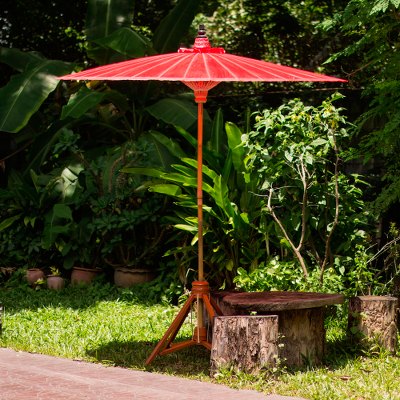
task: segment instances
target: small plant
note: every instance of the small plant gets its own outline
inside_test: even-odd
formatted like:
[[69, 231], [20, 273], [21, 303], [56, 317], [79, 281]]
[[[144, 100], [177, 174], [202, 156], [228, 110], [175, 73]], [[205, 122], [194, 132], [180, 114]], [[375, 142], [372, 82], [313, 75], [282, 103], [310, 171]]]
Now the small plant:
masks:
[[34, 288], [35, 290], [39, 290], [44, 287], [45, 283], [46, 283], [45, 280], [46, 279], [40, 278], [34, 282]]
[[389, 227], [389, 231], [386, 239], [386, 243], [371, 257], [368, 259], [367, 264], [372, 265], [375, 273], [374, 279], [385, 283], [381, 285], [381, 291], [385, 293], [390, 293], [394, 296], [398, 297], [400, 293], [400, 231], [396, 224], [392, 222]]
[[59, 269], [55, 266], [51, 266], [50, 269], [50, 275], [53, 276], [61, 276], [61, 273]]
[[56, 290], [60, 290], [64, 288], [65, 286], [65, 280], [61, 277], [61, 273], [59, 269], [55, 266], [51, 266], [50, 269], [50, 275], [47, 276], [47, 286], [49, 289]]

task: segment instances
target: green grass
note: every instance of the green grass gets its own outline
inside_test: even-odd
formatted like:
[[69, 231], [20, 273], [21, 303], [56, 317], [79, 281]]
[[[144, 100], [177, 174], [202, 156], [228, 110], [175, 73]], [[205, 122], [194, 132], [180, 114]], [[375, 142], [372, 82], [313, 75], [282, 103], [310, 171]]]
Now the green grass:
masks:
[[[0, 337], [0, 346], [14, 349], [131, 368], [145, 370], [144, 362], [177, 313], [179, 308], [147, 301], [146, 289], [119, 290], [109, 285], [96, 284], [89, 287], [69, 287], [60, 292], [45, 290], [36, 291], [24, 285], [13, 288], [0, 288], [0, 302], [5, 306], [5, 316], [3, 322], [3, 333]], [[344, 329], [334, 320], [329, 325], [327, 337], [328, 341], [327, 358], [324, 366], [291, 371], [285, 369], [267, 370], [255, 376], [224, 369], [212, 380], [236, 388], [253, 389], [265, 392], [303, 397], [307, 399], [330, 400], [338, 399], [349, 400], [400, 400], [400, 360], [381, 351], [363, 355], [354, 351], [345, 340]], [[209, 380], [209, 352], [201, 347], [193, 347], [162, 357], [157, 357], [147, 369], [151, 371], [188, 377], [194, 379]], [[188, 321], [180, 331], [178, 338], [190, 337], [193, 325]]]

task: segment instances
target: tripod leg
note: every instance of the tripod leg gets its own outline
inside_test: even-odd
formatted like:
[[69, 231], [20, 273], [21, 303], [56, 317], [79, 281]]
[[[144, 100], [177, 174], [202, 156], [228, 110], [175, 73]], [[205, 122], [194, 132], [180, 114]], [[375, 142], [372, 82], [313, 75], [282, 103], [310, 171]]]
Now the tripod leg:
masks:
[[212, 321], [216, 314], [213, 306], [210, 301], [210, 299], [208, 295], [205, 294], [202, 296], [204, 304], [210, 319], [211, 324], [212, 322]]
[[185, 303], [180, 311], [162, 338], [156, 346], [151, 354], [147, 359], [145, 363], [147, 365], [151, 363], [157, 355], [161, 352], [167, 347], [168, 347], [175, 338], [190, 310], [192, 302], [196, 300], [195, 296], [191, 295]]
[[210, 299], [209, 299], [211, 304], [215, 311], [218, 316], [222, 316], [224, 315], [222, 311], [217, 303], [213, 298], [214, 297], [210, 297]]

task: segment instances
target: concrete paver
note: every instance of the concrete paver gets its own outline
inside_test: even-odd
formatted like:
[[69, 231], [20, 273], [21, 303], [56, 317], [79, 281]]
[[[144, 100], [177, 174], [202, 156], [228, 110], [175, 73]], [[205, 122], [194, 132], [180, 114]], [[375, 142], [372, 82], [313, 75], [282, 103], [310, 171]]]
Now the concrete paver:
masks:
[[65, 400], [112, 400], [116, 399], [123, 400], [133, 399], [148, 400], [209, 400], [213, 399], [234, 400], [302, 400], [298, 398], [275, 395], [266, 395], [252, 390], [234, 390], [221, 385], [141, 371], [137, 371], [116, 367], [107, 367], [103, 365], [22, 352], [17, 352], [10, 349], [0, 348], [0, 400]]

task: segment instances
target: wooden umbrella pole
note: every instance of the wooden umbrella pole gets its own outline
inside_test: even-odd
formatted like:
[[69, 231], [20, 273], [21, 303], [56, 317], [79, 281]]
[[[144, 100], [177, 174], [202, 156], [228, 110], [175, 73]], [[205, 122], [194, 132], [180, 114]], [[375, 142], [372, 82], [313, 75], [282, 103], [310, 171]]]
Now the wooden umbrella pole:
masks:
[[[198, 101], [198, 134], [197, 157], [197, 197], [198, 219], [198, 281], [204, 281], [204, 268], [203, 264], [204, 260], [203, 251], [203, 201], [202, 178], [203, 150], [203, 103]], [[198, 295], [197, 302], [197, 328], [195, 331], [194, 341], [201, 342], [204, 328], [203, 313], [203, 302]]]
[[198, 106], [198, 134], [197, 157], [197, 198], [198, 220], [198, 280], [203, 282], [204, 278], [204, 268], [203, 264], [204, 260], [203, 245], [203, 200], [202, 177], [203, 151], [203, 103], [199, 101]]

